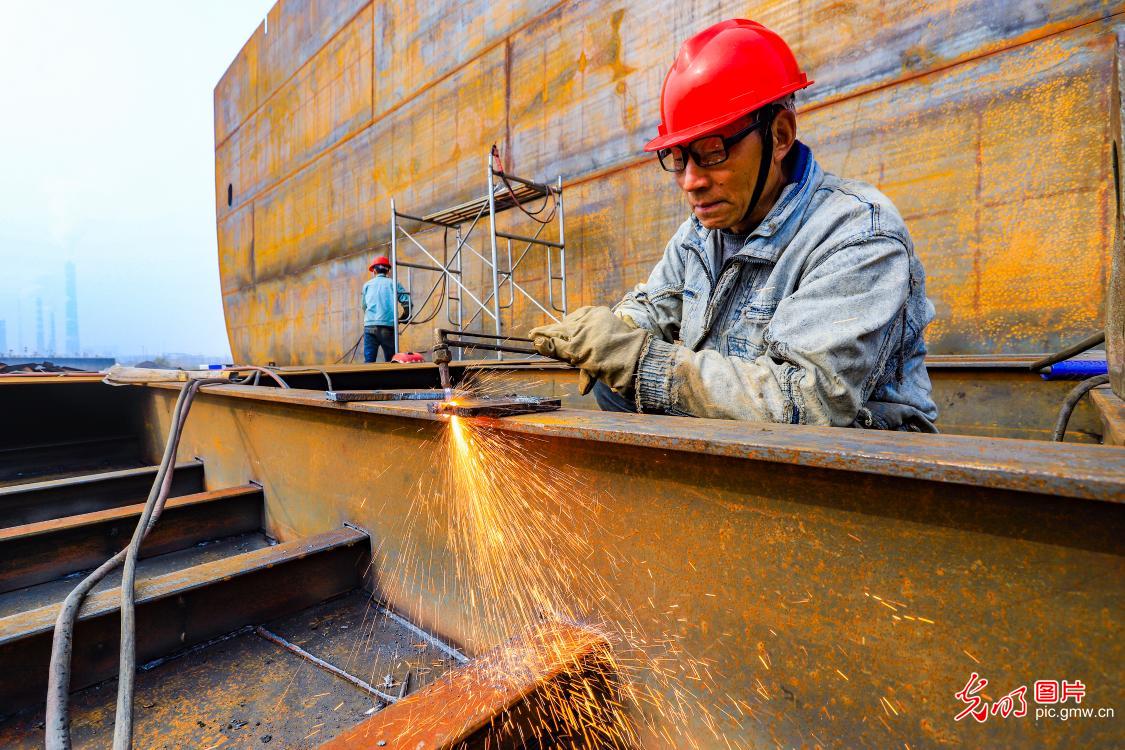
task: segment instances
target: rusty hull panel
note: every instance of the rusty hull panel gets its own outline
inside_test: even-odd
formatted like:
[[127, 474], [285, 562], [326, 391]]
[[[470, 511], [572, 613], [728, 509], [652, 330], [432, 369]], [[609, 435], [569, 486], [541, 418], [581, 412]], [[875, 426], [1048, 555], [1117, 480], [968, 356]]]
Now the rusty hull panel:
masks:
[[[370, 253], [385, 251], [391, 195], [416, 214], [483, 191], [483, 152], [492, 141], [502, 145], [509, 169], [544, 179], [562, 173], [573, 197], [567, 200], [574, 305], [611, 302], [644, 276], [687, 211], [675, 188], [639, 150], [655, 126], [660, 83], [682, 37], [719, 18], [744, 14], [783, 33], [817, 82], [801, 104], [801, 133], [828, 170], [874, 182], [900, 206], [929, 272], [929, 292], [939, 312], [929, 337], [934, 353], [1045, 352], [1076, 333], [1104, 325], [1114, 225], [1110, 120], [1115, 34], [1123, 3], [1088, 0], [994, 3], [977, 0], [889, 4], [676, 2], [601, 4], [539, 0], [503, 4], [439, 2], [410, 10], [385, 1], [340, 3], [282, 2], [271, 13], [270, 34], [258, 28], [216, 88], [216, 201], [224, 302], [233, 351], [240, 361], [334, 362], [360, 335], [358, 295]], [[504, 323], [514, 333], [540, 321], [536, 311], [520, 307]]]
[[[949, 436], [909, 435], [564, 411], [496, 421], [509, 435], [529, 434], [528, 447], [546, 467], [573, 474], [587, 487], [604, 488], [595, 559], [587, 561], [630, 604], [642, 625], [660, 632], [674, 603], [681, 619], [671, 623], [687, 651], [709, 654], [720, 666], [722, 691], [749, 702], [757, 717], [736, 738], [751, 744], [811, 745], [813, 735], [851, 747], [926, 746], [963, 743], [975, 746], [1106, 746], [1121, 738], [1112, 722], [992, 722], [968, 726], [951, 720], [961, 705], [953, 696], [976, 670], [1000, 691], [1057, 674], [1096, 687], [1098, 705], [1122, 706], [1120, 615], [1124, 607], [1125, 453], [1119, 448]], [[412, 496], [436, 470], [443, 425], [418, 404], [328, 404], [320, 391], [222, 388], [198, 398], [180, 450], [206, 460], [210, 479], [227, 485], [255, 480], [265, 485], [269, 533], [286, 540], [355, 522], [377, 540], [370, 585], [395, 607], [454, 643], [473, 643], [476, 635], [469, 607], [446, 585], [456, 569], [446, 531], [407, 521]], [[153, 430], [164, 430], [175, 391], [153, 388]], [[884, 708], [880, 698], [893, 699], [897, 717]]]

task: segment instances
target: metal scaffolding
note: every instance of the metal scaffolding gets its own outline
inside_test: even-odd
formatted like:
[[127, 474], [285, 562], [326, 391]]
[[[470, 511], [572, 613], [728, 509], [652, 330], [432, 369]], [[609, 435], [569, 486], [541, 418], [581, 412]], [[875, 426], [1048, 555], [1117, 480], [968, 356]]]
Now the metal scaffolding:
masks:
[[[469, 330], [479, 319], [482, 331], [498, 342], [506, 338], [500, 311], [514, 307], [517, 292], [554, 321], [568, 312], [563, 195], [561, 175], [553, 185], [534, 182], [505, 172], [494, 145], [486, 160], [487, 191], [484, 196], [420, 217], [399, 211], [391, 197], [391, 271], [396, 290], [400, 279], [405, 277], [404, 287], [415, 301], [415, 271], [440, 274], [420, 304], [411, 304], [406, 317], [396, 324], [394, 346], [399, 350], [399, 337], [409, 326], [428, 323], [439, 313], [443, 304], [448, 325], [459, 332]], [[517, 280], [517, 272], [533, 249], [544, 251], [546, 272], [546, 300], [538, 298]], [[499, 229], [497, 215], [515, 207], [538, 226], [530, 237]], [[445, 240], [440, 258], [418, 239], [424, 230], [438, 228], [455, 233], [455, 247], [451, 253]], [[466, 279], [463, 250], [475, 256], [484, 267], [484, 279], [479, 289]], [[488, 221], [488, 247], [481, 253], [470, 243], [486, 212]], [[557, 224], [557, 242], [540, 236], [552, 224]], [[440, 288], [444, 299], [429, 312], [430, 303]], [[412, 233], [403, 226], [403, 220], [419, 224]], [[534, 211], [527, 209], [527, 204], [541, 200], [542, 204]], [[461, 359], [464, 353], [458, 348], [454, 356]], [[405, 248], [400, 247], [400, 240], [409, 241]], [[504, 354], [498, 351], [495, 358], [502, 359]]]

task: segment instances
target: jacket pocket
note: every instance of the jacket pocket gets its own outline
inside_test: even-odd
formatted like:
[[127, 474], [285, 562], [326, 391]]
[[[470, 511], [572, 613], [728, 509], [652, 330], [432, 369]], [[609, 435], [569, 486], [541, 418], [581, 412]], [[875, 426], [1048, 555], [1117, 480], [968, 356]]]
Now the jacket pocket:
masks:
[[744, 306], [742, 313], [742, 317], [747, 320], [757, 323], [768, 323], [774, 315], [778, 304], [778, 300], [774, 299], [768, 300], [756, 301]]
[[729, 355], [745, 360], [752, 361], [762, 354], [765, 349], [763, 344], [754, 343], [752, 340], [739, 336], [728, 336], [727, 341], [727, 346]]

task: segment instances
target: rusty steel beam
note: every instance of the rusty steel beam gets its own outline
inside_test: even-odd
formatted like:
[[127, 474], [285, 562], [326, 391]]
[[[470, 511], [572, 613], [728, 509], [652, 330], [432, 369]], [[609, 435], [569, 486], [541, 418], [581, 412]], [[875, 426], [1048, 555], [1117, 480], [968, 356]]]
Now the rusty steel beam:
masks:
[[[1125, 602], [1125, 450], [1112, 447], [945, 435], [925, 435], [602, 413], [564, 408], [554, 413], [477, 421], [479, 429], [495, 430], [538, 478], [566, 477], [573, 482], [554, 499], [525, 498], [548, 514], [569, 507], [571, 492], [599, 503], [587, 556], [570, 557], [564, 543], [575, 529], [567, 517], [527, 543], [547, 546], [553, 568], [581, 565], [606, 586], [608, 595], [658, 632], [673, 628], [685, 653], [706, 653], [723, 673], [719, 689], [693, 685], [696, 698], [716, 711], [738, 712], [723, 696], [746, 700], [757, 718], [730, 732], [732, 743], [802, 745], [813, 733], [850, 747], [927, 746], [947, 741], [996, 746], [1079, 742], [1088, 746], [1113, 744], [1107, 723], [994, 722], [971, 728], [952, 722], [958, 692], [974, 669], [1008, 690], [1048, 673], [1083, 675], [1085, 684], [1099, 683], [1106, 706], [1125, 702], [1116, 673], [1122, 650], [1112, 615]], [[446, 425], [421, 403], [329, 404], [318, 391], [218, 386], [200, 395], [180, 448], [207, 461], [209, 480], [230, 484], [254, 478], [265, 485], [268, 533], [286, 540], [352, 521], [380, 540], [369, 584], [375, 595], [425, 628], [477, 655], [491, 645], [457, 576], [458, 531], [443, 523], [418, 523], [418, 508], [448, 480]], [[175, 390], [148, 388], [154, 414], [167, 415], [174, 402]], [[518, 493], [523, 476], [496, 477]], [[673, 701], [669, 688], [654, 681], [646, 686]], [[621, 615], [591, 604], [595, 617]], [[708, 731], [691, 718], [684, 731]], [[880, 700], [894, 698], [897, 718]]]
[[[354, 529], [343, 528], [199, 565], [137, 582], [137, 662], [142, 663], [252, 624], [295, 611], [357, 587], [369, 561], [368, 536]], [[19, 675], [19, 679], [0, 681], [0, 705], [8, 712], [40, 704], [44, 699], [51, 641], [58, 605], [50, 605], [0, 618], [0, 661], [8, 674]], [[117, 674], [120, 590], [115, 588], [92, 594], [83, 605], [74, 637], [72, 690], [77, 690]]]
[[1110, 141], [1112, 164], [1114, 219], [1114, 239], [1110, 261], [1110, 276], [1106, 293], [1107, 305], [1105, 317], [1106, 350], [1111, 387], [1117, 397], [1125, 399], [1125, 97], [1122, 92], [1125, 85], [1125, 28], [1118, 26], [1115, 30], [1115, 38], [1110, 104]]
[[[1095, 446], [1072, 447], [1037, 441], [1001, 441], [987, 438], [818, 427], [569, 410], [565, 409], [542, 414], [480, 420], [503, 431], [556, 439], [572, 439], [808, 467], [876, 475], [884, 478], [915, 479], [994, 490], [1010, 490], [1125, 503], [1125, 455], [1114, 448]], [[319, 392], [256, 387], [219, 385], [208, 388], [207, 394], [219, 397], [441, 422], [448, 417], [432, 413], [425, 402], [358, 402], [335, 404], [325, 401]]]
[[83, 439], [54, 441], [0, 449], [0, 483], [11, 484], [33, 481], [38, 477], [47, 477], [79, 471], [103, 470], [140, 464], [140, 445], [136, 435], [124, 434]]
[[563, 623], [547, 623], [494, 649], [320, 746], [321, 750], [353, 750], [375, 747], [391, 750], [411, 748], [450, 750], [457, 748], [520, 748], [539, 740], [552, 747], [552, 729], [561, 733], [567, 729], [555, 713], [564, 708], [543, 697], [549, 692], [553, 699], [569, 697], [575, 685], [581, 685], [579, 692], [584, 700], [605, 699], [600, 706], [586, 705], [572, 708], [577, 715], [592, 709], [606, 715], [611, 712], [608, 697], [612, 689], [610, 647], [604, 636], [590, 629]]
[[1125, 399], [1119, 398], [1110, 388], [1100, 387], [1092, 390], [1089, 395], [1090, 399], [1097, 410], [1103, 424], [1103, 437], [1105, 445], [1125, 446]]
[[[94, 568], [126, 546], [144, 507], [144, 503], [0, 529], [0, 593], [59, 578], [78, 571]], [[145, 539], [140, 556], [147, 557], [186, 548], [201, 541], [256, 531], [261, 528], [263, 499], [260, 487], [249, 485], [172, 498], [168, 500], [159, 523]]]
[[[25, 524], [131, 505], [144, 500], [152, 486], [158, 466], [145, 467], [87, 474], [55, 480], [0, 487], [0, 528]], [[203, 491], [203, 464], [195, 459], [179, 462], [175, 467], [170, 497]]]

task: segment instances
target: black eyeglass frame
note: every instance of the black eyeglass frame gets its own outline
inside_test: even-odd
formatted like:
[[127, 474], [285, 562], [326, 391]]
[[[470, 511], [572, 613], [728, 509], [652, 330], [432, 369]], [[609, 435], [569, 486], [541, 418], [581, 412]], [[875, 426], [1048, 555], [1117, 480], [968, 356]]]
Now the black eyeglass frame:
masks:
[[[754, 131], [764, 125], [769, 120], [760, 116], [750, 125], [730, 136], [724, 137], [713, 134], [704, 136], [694, 140], [685, 146], [673, 146], [658, 150], [657, 154], [660, 165], [666, 171], [674, 173], [682, 172], [686, 168], [687, 158], [682, 158], [683, 165], [679, 169], [667, 167], [664, 160], [676, 150], [688, 154], [693, 161], [701, 168], [709, 168], [725, 162], [729, 157], [730, 149]], [[716, 137], [720, 138], [724, 148], [722, 158], [703, 165], [700, 155], [693, 149], [696, 143]]]

